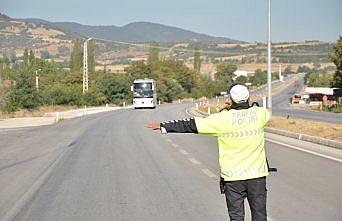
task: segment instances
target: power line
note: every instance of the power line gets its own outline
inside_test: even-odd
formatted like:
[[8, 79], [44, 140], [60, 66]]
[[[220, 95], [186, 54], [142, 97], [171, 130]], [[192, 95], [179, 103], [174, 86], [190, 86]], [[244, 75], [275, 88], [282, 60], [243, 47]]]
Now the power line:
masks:
[[[94, 37], [91, 37], [91, 38], [99, 41], [110, 42], [118, 44], [134, 46], [136, 47], [149, 48], [150, 46], [149, 44], [143, 43], [142, 44], [126, 42], [120, 41], [103, 39]], [[230, 52], [212, 51], [203, 50], [199, 50], [202, 54], [206, 54], [221, 55], [239, 55], [242, 53]], [[155, 48], [166, 50], [171, 50], [183, 52], [189, 52], [194, 53], [197, 51], [193, 49], [186, 49], [170, 47], [156, 46], [152, 46]]]

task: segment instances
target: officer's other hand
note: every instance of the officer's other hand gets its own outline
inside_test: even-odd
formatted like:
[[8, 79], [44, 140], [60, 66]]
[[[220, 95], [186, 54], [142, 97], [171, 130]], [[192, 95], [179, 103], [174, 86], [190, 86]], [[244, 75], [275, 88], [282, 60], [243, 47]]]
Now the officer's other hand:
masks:
[[153, 130], [160, 130], [160, 124], [158, 123], [151, 123], [153, 124], [149, 124], [145, 127], [152, 129]]
[[227, 99], [224, 104], [224, 106], [221, 110], [221, 111], [225, 109], [226, 110], [230, 110], [232, 105], [232, 103], [231, 99]]

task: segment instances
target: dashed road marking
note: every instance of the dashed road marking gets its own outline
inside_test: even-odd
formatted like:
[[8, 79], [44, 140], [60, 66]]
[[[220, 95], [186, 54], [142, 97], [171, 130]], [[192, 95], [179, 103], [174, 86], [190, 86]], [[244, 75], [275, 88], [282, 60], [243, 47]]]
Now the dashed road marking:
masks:
[[202, 172], [208, 176], [208, 177], [213, 178], [217, 178], [217, 176], [212, 172], [208, 169], [202, 169]]
[[200, 164], [200, 163], [197, 159], [193, 158], [188, 158], [189, 161], [194, 164]]
[[172, 143], [172, 146], [176, 148], [180, 147], [179, 146], [178, 144]]
[[166, 141], [170, 142], [171, 144], [172, 142], [172, 140], [168, 138], [166, 138]]
[[183, 149], [179, 149], [179, 152], [184, 155], [188, 155], [189, 153]]

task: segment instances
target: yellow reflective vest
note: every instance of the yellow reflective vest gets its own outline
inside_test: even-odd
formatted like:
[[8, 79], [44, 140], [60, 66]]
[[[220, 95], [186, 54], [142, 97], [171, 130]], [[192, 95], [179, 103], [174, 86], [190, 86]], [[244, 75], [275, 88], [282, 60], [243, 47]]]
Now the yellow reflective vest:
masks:
[[264, 146], [264, 128], [270, 117], [268, 110], [266, 108], [258, 107], [252, 107], [247, 109], [237, 110], [233, 109], [208, 116], [210, 117], [202, 118], [195, 117], [196, 126], [199, 134], [211, 135], [217, 137], [219, 148], [219, 161], [221, 173], [221, 177], [226, 181], [244, 180], [266, 176], [269, 175]]

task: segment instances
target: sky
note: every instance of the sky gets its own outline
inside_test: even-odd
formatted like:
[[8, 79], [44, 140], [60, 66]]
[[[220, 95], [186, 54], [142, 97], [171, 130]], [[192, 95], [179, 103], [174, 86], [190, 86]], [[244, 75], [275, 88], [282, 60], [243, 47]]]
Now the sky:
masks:
[[[121, 0], [48, 0], [0, 0], [0, 12], [14, 18], [39, 18], [51, 21], [67, 21], [90, 25], [113, 25], [120, 26], [137, 21], [148, 21], [168, 25], [215, 36], [226, 37], [251, 42], [267, 42], [267, 0]], [[272, 42], [286, 42], [311, 40], [334, 41], [342, 34], [342, 0], [272, 0]]]

